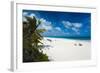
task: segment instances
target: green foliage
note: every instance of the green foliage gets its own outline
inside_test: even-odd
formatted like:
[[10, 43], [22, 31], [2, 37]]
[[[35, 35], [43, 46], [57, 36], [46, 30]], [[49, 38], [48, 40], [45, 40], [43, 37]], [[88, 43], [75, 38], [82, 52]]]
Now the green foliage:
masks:
[[[41, 21], [36, 19], [35, 17], [31, 18], [32, 17], [26, 17], [28, 16], [24, 17], [28, 20], [25, 22], [23, 20], [23, 62], [36, 62], [45, 61], [49, 61], [48, 56], [47, 55], [43, 53], [42, 49], [43, 47], [43, 43], [41, 41], [43, 38], [44, 37], [40, 34], [47, 30], [43, 29], [37, 29], [38, 27], [41, 23]], [[39, 45], [40, 44], [42, 45]]]

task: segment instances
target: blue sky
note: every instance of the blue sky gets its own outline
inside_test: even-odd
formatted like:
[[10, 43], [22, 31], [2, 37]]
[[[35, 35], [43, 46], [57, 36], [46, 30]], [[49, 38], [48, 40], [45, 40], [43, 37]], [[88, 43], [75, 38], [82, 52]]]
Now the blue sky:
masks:
[[[41, 28], [46, 29], [46, 32], [43, 33], [44, 36], [59, 36], [74, 37], [90, 37], [91, 35], [91, 14], [89, 13], [84, 13], [68, 12], [64, 12], [48, 11], [44, 11], [28, 10], [23, 10], [23, 17], [26, 16], [34, 17], [32, 16], [34, 16], [41, 21], [41, 25], [37, 28]], [[23, 18], [23, 21], [27, 20], [24, 18]]]

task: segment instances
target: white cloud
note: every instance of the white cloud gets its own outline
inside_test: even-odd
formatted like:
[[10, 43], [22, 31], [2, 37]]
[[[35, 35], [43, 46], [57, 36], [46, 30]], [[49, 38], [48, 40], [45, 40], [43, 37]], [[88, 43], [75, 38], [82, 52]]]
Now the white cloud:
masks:
[[35, 17], [37, 16], [33, 13], [32, 13], [28, 15], [29, 17], [33, 18], [33, 15]]
[[74, 23], [67, 21], [62, 21], [62, 24], [67, 28], [76, 27], [77, 28], [81, 28], [82, 27], [82, 23]]
[[32, 18], [34, 17], [32, 16], [37, 16], [33, 13], [30, 13], [30, 14], [27, 12], [23, 12], [23, 16], [28, 16]]
[[46, 20], [47, 19], [42, 18], [40, 19], [41, 23], [41, 25], [37, 28], [41, 29], [42, 28], [48, 30], [42, 34], [50, 36], [52, 35], [55, 36], [59, 36], [64, 35], [62, 36], [70, 35], [70, 33], [62, 31], [60, 27], [53, 27], [51, 22]]
[[67, 28], [69, 28], [73, 26], [71, 22], [67, 21], [62, 21], [63, 25]]
[[26, 16], [29, 14], [27, 12], [23, 12], [22, 16], [23, 14], [23, 21], [27, 21], [25, 17]]
[[28, 12], [23, 12], [23, 16], [27, 16], [28, 14]]
[[74, 27], [79, 28], [83, 27], [82, 26], [82, 24], [80, 23], [72, 23]]
[[28, 20], [24, 17], [27, 16], [33, 18], [33, 16], [37, 17], [36, 16], [34, 13], [28, 14], [28, 12], [23, 12], [23, 21], [27, 21]]
[[76, 31], [76, 34], [80, 34], [80, 29], [76, 28], [77, 27], [72, 27], [72, 29], [75, 33]]
[[59, 27], [55, 27], [56, 30], [61, 31], [61, 28]]
[[72, 30], [76, 32], [78, 31], [78, 29], [74, 27], [72, 27]]
[[43, 23], [47, 21], [43, 18], [42, 18], [39, 20]]
[[48, 30], [52, 30], [53, 29], [52, 24], [52, 23], [42, 18], [40, 19], [41, 23], [41, 25], [37, 28], [42, 28]]
[[78, 35], [81, 27], [82, 27], [82, 23], [74, 23], [67, 21], [62, 21], [62, 23], [66, 28], [71, 30], [77, 33]]
[[44, 32], [44, 35], [51, 36], [65, 36], [70, 35], [70, 33], [61, 31], [59, 31], [54, 28], [55, 29], [53, 29], [49, 31]]

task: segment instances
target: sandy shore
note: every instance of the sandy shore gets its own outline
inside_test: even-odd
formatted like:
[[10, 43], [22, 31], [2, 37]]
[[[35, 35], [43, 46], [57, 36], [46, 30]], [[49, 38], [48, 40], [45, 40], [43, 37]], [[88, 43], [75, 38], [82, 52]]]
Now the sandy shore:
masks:
[[86, 60], [91, 58], [90, 54], [91, 56], [91, 41], [83, 40], [76, 40], [68, 39], [54, 38], [46, 38], [48, 37], [44, 38], [44, 40], [42, 41], [45, 45], [46, 46], [43, 50], [43, 52], [47, 54], [48, 55], [50, 60], [53, 61], [64, 61], [79, 60]]

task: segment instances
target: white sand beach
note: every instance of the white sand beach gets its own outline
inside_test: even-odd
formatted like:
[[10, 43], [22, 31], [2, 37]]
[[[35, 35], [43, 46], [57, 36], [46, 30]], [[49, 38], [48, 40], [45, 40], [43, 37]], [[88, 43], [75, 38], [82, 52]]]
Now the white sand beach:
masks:
[[70, 39], [56, 38], [48, 38], [46, 36], [42, 42], [45, 44], [46, 47], [43, 49], [44, 50], [42, 51], [48, 55], [50, 60], [53, 61], [67, 61], [82, 60], [87, 60], [91, 58], [91, 41], [87, 40], [74, 40]]

